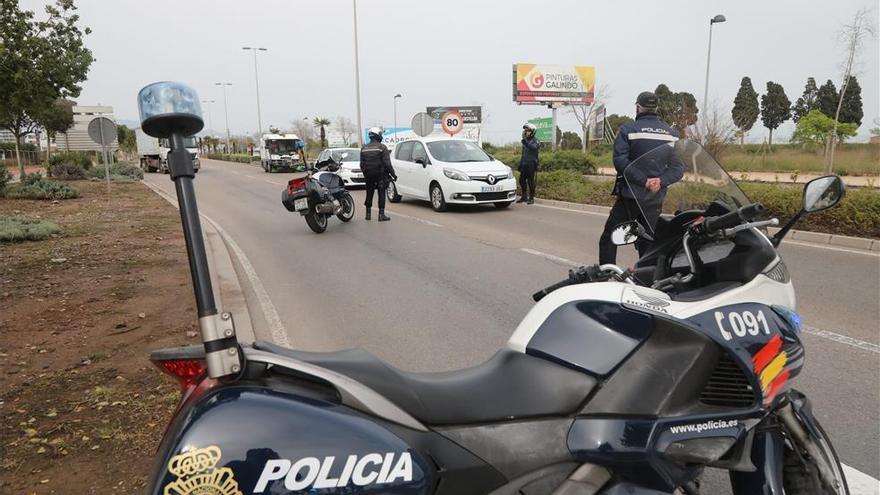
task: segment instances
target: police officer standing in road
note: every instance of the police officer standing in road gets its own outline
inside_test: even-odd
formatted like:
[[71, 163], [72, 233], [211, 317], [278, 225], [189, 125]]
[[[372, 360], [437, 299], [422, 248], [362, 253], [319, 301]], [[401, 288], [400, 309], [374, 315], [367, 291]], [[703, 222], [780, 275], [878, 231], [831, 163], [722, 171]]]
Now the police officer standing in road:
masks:
[[[629, 164], [660, 146], [678, 140], [678, 133], [657, 115], [658, 98], [653, 92], [643, 92], [638, 95], [636, 103], [636, 119], [620, 126], [614, 143], [613, 162], [617, 172], [613, 194], [618, 197], [610, 212], [599, 241], [599, 264], [616, 263], [617, 247], [612, 241], [611, 234], [617, 225], [636, 219], [649, 232], [653, 232], [661, 211], [667, 187], [683, 177], [683, 165], [672, 150], [661, 160], [653, 160], [643, 168], [639, 167], [638, 174], [628, 173], [624, 179], [624, 172]], [[635, 243], [640, 256], [647, 252], [650, 242], [641, 238]]]
[[389, 180], [397, 180], [390, 158], [390, 151], [382, 142], [382, 128], [373, 127], [368, 130], [370, 142], [362, 147], [360, 155], [360, 168], [364, 175], [366, 183], [366, 194], [365, 205], [366, 209], [365, 220], [371, 220], [371, 211], [374, 191], [378, 191], [379, 222], [390, 221], [389, 217], [385, 215], [386, 191]]
[[517, 203], [527, 202], [528, 205], [534, 203], [536, 173], [538, 168], [540, 143], [535, 136], [536, 127], [532, 123], [527, 123], [523, 126], [522, 139], [522, 152], [520, 164], [518, 169], [520, 173], [520, 184], [522, 192], [521, 196]]

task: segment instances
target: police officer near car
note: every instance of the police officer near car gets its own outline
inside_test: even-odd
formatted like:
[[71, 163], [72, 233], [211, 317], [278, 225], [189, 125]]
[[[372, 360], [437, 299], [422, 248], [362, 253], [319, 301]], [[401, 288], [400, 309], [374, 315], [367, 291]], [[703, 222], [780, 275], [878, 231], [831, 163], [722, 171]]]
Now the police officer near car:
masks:
[[378, 191], [379, 222], [390, 221], [389, 217], [385, 215], [386, 191], [389, 182], [398, 180], [390, 159], [390, 151], [382, 142], [382, 128], [373, 127], [368, 130], [369, 142], [361, 148], [360, 157], [360, 167], [366, 181], [366, 198], [364, 204], [366, 208], [365, 220], [371, 220], [371, 211], [374, 192]]
[[[636, 220], [649, 232], [653, 232], [661, 211], [667, 187], [681, 179], [684, 171], [683, 163], [679, 160], [671, 147], [668, 154], [657, 155], [658, 159], [643, 163], [639, 166], [626, 168], [647, 153], [678, 139], [678, 132], [659, 117], [657, 111], [659, 100], [653, 92], [641, 92], [636, 99], [636, 117], [634, 121], [623, 124], [619, 127], [613, 150], [613, 161], [617, 174], [612, 194], [617, 196], [599, 240], [599, 264], [616, 264], [617, 246], [612, 242], [611, 235], [616, 226], [622, 223]], [[650, 246], [650, 241], [639, 237], [635, 245], [641, 257]]]
[[518, 169], [520, 173], [520, 185], [522, 192], [521, 196], [517, 203], [527, 202], [527, 204], [533, 204], [534, 200], [536, 184], [535, 185], [536, 173], [538, 168], [540, 143], [536, 137], [536, 126], [530, 123], [526, 123], [523, 127], [522, 137], [521, 141], [522, 147], [522, 151], [521, 160]]

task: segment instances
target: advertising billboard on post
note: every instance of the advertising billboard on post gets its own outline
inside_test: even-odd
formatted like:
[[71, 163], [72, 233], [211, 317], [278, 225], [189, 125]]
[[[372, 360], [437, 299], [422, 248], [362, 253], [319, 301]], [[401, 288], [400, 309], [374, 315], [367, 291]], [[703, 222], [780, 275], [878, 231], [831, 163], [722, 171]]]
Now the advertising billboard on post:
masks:
[[557, 103], [580, 104], [592, 105], [595, 88], [595, 66], [546, 65], [518, 63], [513, 65], [513, 100], [519, 104], [544, 104]]

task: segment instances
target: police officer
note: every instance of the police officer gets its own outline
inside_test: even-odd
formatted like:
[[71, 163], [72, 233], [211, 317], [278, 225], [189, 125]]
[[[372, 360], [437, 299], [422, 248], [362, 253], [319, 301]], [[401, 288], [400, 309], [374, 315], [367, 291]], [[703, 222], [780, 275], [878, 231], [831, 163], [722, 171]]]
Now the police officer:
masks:
[[518, 169], [520, 173], [520, 184], [522, 192], [520, 199], [516, 202], [530, 204], [534, 203], [536, 171], [537, 173], [540, 143], [535, 136], [536, 127], [530, 123], [526, 123], [523, 127], [522, 137], [521, 141], [522, 145], [522, 152], [520, 164]]
[[365, 220], [371, 220], [371, 211], [374, 191], [378, 190], [379, 222], [390, 221], [389, 217], [385, 215], [386, 191], [389, 180], [397, 180], [390, 158], [390, 151], [382, 142], [382, 128], [372, 127], [367, 131], [370, 142], [362, 147], [360, 155], [360, 168], [364, 175], [366, 183], [366, 196], [365, 205], [366, 209]]
[[[653, 232], [661, 211], [667, 187], [683, 177], [683, 165], [670, 147], [666, 155], [657, 154], [657, 159], [629, 168], [624, 179], [624, 172], [629, 164], [660, 146], [678, 140], [678, 133], [657, 115], [658, 98], [653, 92], [643, 92], [638, 95], [636, 103], [636, 119], [620, 126], [614, 143], [613, 162], [617, 172], [613, 194], [618, 197], [610, 212], [599, 241], [599, 264], [616, 263], [617, 247], [611, 240], [611, 233], [617, 225], [636, 219], [648, 232]], [[641, 257], [649, 247], [649, 241], [640, 238], [635, 245]]]

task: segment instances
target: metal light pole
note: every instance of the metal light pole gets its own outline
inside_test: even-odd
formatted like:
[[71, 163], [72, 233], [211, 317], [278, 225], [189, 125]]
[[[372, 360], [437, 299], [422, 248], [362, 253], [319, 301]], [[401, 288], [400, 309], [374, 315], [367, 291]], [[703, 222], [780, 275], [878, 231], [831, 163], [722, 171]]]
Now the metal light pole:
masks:
[[357, 0], [352, 0], [353, 4], [354, 43], [355, 53], [355, 66], [356, 88], [357, 119], [358, 137], [359, 148], [363, 146], [363, 135], [361, 109], [361, 100], [359, 76], [359, 58], [357, 20]]
[[201, 103], [206, 104], [206, 106], [208, 113], [208, 129], [212, 131], [213, 131], [212, 125], [211, 110], [211, 105], [215, 103], [215, 100], [201, 100]]
[[267, 51], [267, 48], [257, 47], [243, 47], [242, 50], [249, 50], [253, 52], [254, 62], [255, 79], [256, 91], [256, 99], [258, 119], [258, 131], [262, 136], [262, 131], [261, 122], [262, 124], [259, 90], [259, 83], [257, 65], [257, 51]]
[[708, 99], [709, 77], [710, 72], [711, 50], [713, 25], [716, 23], [721, 23], [726, 21], [725, 15], [719, 14], [710, 19], [710, 23], [707, 60], [705, 83], [703, 106], [704, 116], [708, 110]]
[[226, 82], [217, 82], [214, 84], [223, 88], [224, 104], [225, 121], [226, 129], [226, 153], [230, 153], [230, 132], [228, 120], [228, 102], [226, 90], [226, 87], [232, 85], [232, 83]]
[[402, 95], [398, 93], [393, 98], [394, 105], [393, 122], [394, 128], [396, 134], [397, 124], [397, 99], [401, 98], [403, 96]]

